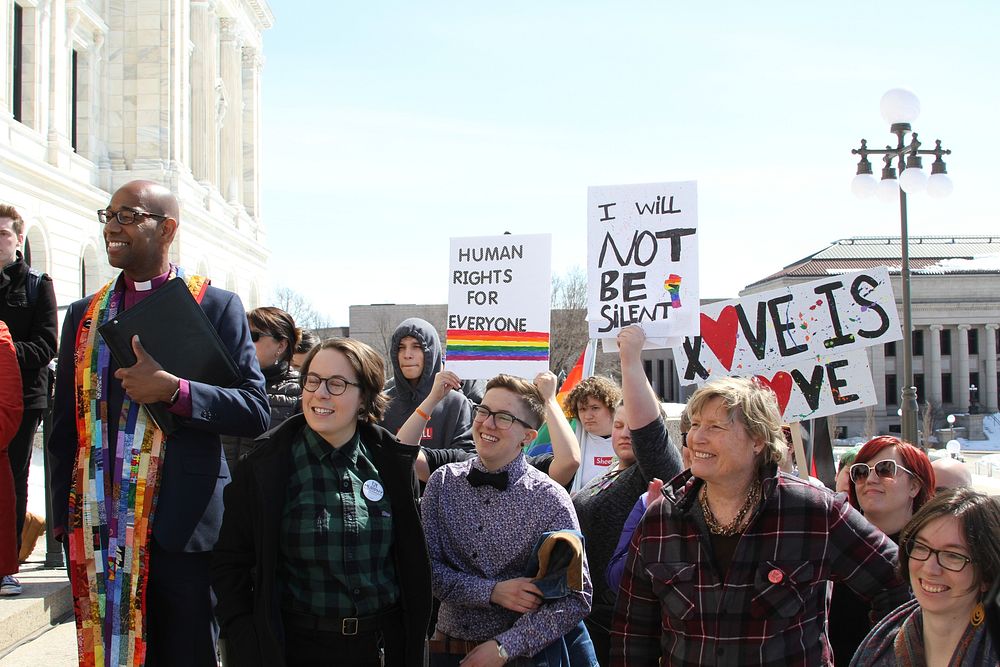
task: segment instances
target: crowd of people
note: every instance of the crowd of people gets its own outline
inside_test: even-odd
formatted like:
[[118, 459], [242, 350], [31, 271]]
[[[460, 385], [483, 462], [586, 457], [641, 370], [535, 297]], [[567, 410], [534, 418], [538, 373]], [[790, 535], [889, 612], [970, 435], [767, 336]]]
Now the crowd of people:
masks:
[[[753, 379], [721, 377], [697, 388], [685, 405], [676, 443], [640, 359], [646, 336], [638, 325], [622, 329], [617, 338], [620, 379], [594, 376], [580, 381], [560, 404], [557, 376], [545, 371], [529, 380], [508, 373], [471, 383], [447, 369], [439, 333], [426, 320], [406, 319], [393, 332], [388, 365], [373, 348], [352, 338], [318, 339], [275, 306], [245, 312], [238, 297], [168, 261], [181, 216], [175, 195], [157, 183], [135, 180], [120, 187], [99, 214], [110, 264], [121, 272], [94, 294], [69, 305], [60, 336], [50, 439], [52, 528], [67, 552], [81, 665], [308, 665], [479, 666], [830, 665], [997, 665], [997, 637], [989, 631], [1000, 570], [1000, 502], [969, 489], [968, 470], [950, 460], [932, 463], [921, 449], [892, 436], [877, 436], [842, 458], [834, 490], [794, 475], [777, 400], [771, 389]], [[11, 207], [0, 207], [0, 571], [5, 596], [20, 593], [16, 557], [26, 494], [21, 473], [44, 402], [48, 363], [56, 353], [52, 281], [23, 264], [23, 222]], [[204, 311], [238, 379], [217, 382], [175, 376], [135, 336], [131, 343], [136, 363], [124, 364], [111, 353], [98, 328], [179, 279]], [[156, 421], [145, 407], [159, 404], [174, 421]]]

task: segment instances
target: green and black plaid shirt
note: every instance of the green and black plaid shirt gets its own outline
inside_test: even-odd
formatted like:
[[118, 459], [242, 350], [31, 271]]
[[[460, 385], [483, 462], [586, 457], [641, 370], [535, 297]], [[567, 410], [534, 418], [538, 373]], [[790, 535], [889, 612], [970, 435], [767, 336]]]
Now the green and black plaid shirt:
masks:
[[292, 467], [282, 517], [278, 578], [282, 585], [282, 607], [293, 611], [327, 617], [367, 616], [388, 608], [398, 601], [399, 589], [390, 551], [393, 537], [391, 506], [369, 452], [356, 433], [352, 441], [335, 450], [309, 427], [305, 425], [292, 444]]

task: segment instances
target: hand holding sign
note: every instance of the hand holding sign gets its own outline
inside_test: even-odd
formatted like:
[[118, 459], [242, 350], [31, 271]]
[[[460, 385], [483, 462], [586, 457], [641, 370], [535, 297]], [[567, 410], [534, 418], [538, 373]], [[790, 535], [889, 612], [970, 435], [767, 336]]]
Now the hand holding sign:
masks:
[[545, 371], [535, 376], [534, 383], [540, 393], [544, 402], [548, 401], [556, 396], [558, 378], [550, 371]]
[[432, 388], [429, 395], [434, 401], [435, 405], [445, 398], [450, 391], [460, 389], [461, 385], [461, 380], [455, 373], [445, 370], [443, 370], [436, 374]]
[[646, 338], [645, 333], [641, 327], [637, 325], [631, 325], [621, 330], [617, 337], [617, 342], [619, 350], [619, 355], [622, 362], [623, 366], [629, 363], [633, 363], [641, 359], [641, 354]]

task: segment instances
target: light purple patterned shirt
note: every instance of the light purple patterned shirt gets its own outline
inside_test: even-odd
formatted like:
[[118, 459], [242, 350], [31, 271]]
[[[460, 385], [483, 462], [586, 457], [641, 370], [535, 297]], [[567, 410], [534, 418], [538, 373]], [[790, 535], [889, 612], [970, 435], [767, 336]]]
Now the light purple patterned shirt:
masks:
[[442, 601], [436, 628], [451, 637], [476, 641], [498, 640], [512, 658], [532, 656], [573, 628], [589, 613], [592, 591], [589, 573], [584, 562], [584, 590], [561, 599], [546, 602], [535, 612], [520, 614], [490, 602], [490, 594], [497, 583], [526, 575], [527, 564], [539, 538], [544, 532], [580, 528], [574, 508], [566, 491], [545, 474], [527, 465], [523, 454], [500, 470], [509, 472], [509, 486], [504, 492], [487, 485], [473, 488], [466, 479], [471, 466], [485, 470], [478, 458], [441, 467], [431, 475], [421, 502], [423, 524], [431, 559], [433, 593]]

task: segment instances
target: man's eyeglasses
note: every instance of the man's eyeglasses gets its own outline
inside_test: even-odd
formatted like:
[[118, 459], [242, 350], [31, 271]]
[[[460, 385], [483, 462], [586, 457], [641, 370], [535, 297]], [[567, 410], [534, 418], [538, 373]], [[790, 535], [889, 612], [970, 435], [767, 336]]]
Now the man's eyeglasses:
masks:
[[856, 484], [862, 480], [866, 480], [872, 470], [877, 476], [884, 479], [894, 479], [900, 470], [916, 477], [914, 473], [892, 459], [884, 459], [871, 466], [865, 463], [855, 463], [849, 469], [849, 475], [851, 480]]
[[119, 211], [115, 212], [108, 209], [102, 209], [97, 211], [97, 216], [100, 223], [105, 225], [113, 219], [123, 226], [135, 224], [141, 218], [151, 218], [160, 222], [168, 218], [169, 216], [128, 209], [123, 209]]
[[478, 423], [485, 423], [492, 415], [496, 427], [501, 430], [509, 430], [515, 421], [528, 429], [534, 429], [531, 425], [524, 421], [506, 412], [499, 412], [493, 411], [481, 405], [476, 405], [472, 407], [473, 416], [473, 420]]
[[313, 392], [317, 391], [321, 384], [325, 384], [328, 393], [333, 396], [338, 396], [344, 394], [348, 386], [361, 387], [359, 383], [350, 381], [340, 376], [333, 376], [324, 378], [312, 373], [308, 373], [303, 380], [303, 387], [306, 391]]
[[912, 538], [906, 545], [906, 551], [910, 559], [921, 561], [927, 561], [932, 554], [936, 555], [937, 561], [940, 566], [945, 569], [954, 572], [961, 572], [972, 560], [968, 557], [962, 554], [950, 551], [934, 549]]

